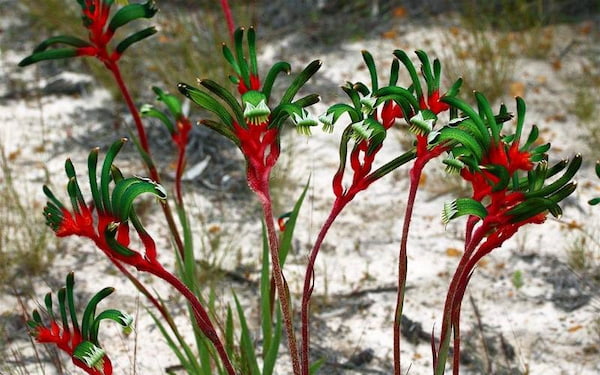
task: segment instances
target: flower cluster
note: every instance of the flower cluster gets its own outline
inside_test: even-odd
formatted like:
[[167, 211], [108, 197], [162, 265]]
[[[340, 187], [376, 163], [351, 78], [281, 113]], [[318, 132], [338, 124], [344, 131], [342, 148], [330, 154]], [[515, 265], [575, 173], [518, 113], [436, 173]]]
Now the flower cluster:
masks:
[[[252, 190], [263, 196], [266, 191], [271, 170], [277, 161], [280, 153], [280, 131], [284, 121], [291, 117], [299, 133], [310, 134], [310, 128], [319, 124], [304, 108], [319, 101], [318, 95], [308, 95], [294, 101], [294, 98], [300, 89], [321, 66], [321, 62], [317, 60], [313, 61], [301, 72], [287, 89], [277, 105], [272, 104], [271, 93], [276, 77], [281, 73], [289, 74], [291, 67], [287, 62], [279, 62], [273, 65], [263, 83], [260, 79], [256, 54], [255, 32], [252, 27], [247, 31], [248, 59], [244, 53], [243, 42], [244, 28], [239, 28], [234, 32], [235, 54], [227, 46], [223, 44], [223, 55], [236, 74], [230, 77], [241, 96], [241, 102], [229, 91], [214, 81], [207, 79], [200, 80], [199, 84], [208, 90], [211, 94], [184, 83], [179, 84], [180, 91], [198, 105], [214, 113], [220, 121], [204, 120], [200, 122], [228, 138], [239, 147], [247, 162], [247, 181]], [[228, 109], [221, 104], [219, 100], [227, 104]]]
[[[464, 180], [470, 183], [473, 191], [471, 198], [460, 198], [445, 204], [442, 216], [444, 224], [462, 215], [467, 215], [465, 249], [449, 287], [444, 313], [440, 344], [434, 355], [435, 374], [441, 374], [444, 370], [451, 332], [454, 331], [454, 373], [458, 375], [460, 343], [459, 325], [461, 304], [470, 278], [479, 260], [501, 245], [525, 225], [543, 223], [549, 213], [559, 217], [562, 211], [558, 203], [575, 191], [576, 183], [571, 180], [581, 165], [581, 156], [577, 155], [570, 161], [562, 161], [549, 168], [546, 152], [550, 149], [550, 144], [539, 144], [537, 127], [533, 127], [525, 143], [521, 144], [521, 137], [525, 116], [525, 102], [520, 98], [516, 98], [517, 114], [515, 132], [509, 135], [502, 135], [502, 125], [512, 117], [503, 105], [498, 114], [494, 115], [489, 103], [481, 93], [474, 93], [479, 108], [477, 112], [464, 102], [455, 98], [447, 98], [443, 101], [464, 112], [465, 117], [457, 118], [441, 130], [437, 141], [450, 143], [449, 157], [445, 161], [450, 172], [458, 172]], [[563, 170], [561, 177], [553, 178]]]
[[132, 317], [118, 310], [108, 309], [96, 314], [97, 305], [105, 298], [114, 292], [114, 288], [105, 288], [93, 296], [87, 304], [81, 322], [78, 321], [74, 300], [74, 274], [70, 272], [66, 278], [66, 286], [58, 291], [58, 302], [60, 314], [60, 322], [53, 311], [52, 295], [48, 293], [45, 298], [46, 313], [49, 319], [49, 324], [45, 324], [39, 312], [35, 309], [32, 314], [32, 320], [27, 322], [32, 336], [40, 343], [53, 344], [72, 358], [74, 364], [91, 375], [112, 375], [112, 364], [98, 340], [98, 334], [101, 322], [105, 320], [111, 320], [121, 325], [125, 333], [131, 332]]
[[[126, 140], [122, 139], [111, 146], [102, 165], [99, 182], [96, 175], [97, 171], [98, 149], [94, 149], [88, 156], [89, 183], [94, 203], [88, 205], [82, 195], [73, 165], [69, 159], [65, 164], [65, 170], [69, 181], [67, 187], [73, 211], [69, 211], [63, 203], [55, 197], [48, 187], [44, 186], [44, 192], [49, 200], [44, 210], [47, 224], [61, 237], [75, 235], [89, 238], [108, 256], [145, 271], [155, 271], [160, 268], [157, 258], [155, 242], [142, 225], [133, 208], [134, 200], [142, 194], [149, 193], [160, 199], [166, 199], [166, 194], [163, 188], [149, 179], [138, 177], [123, 178], [122, 174], [112, 163]], [[130, 238], [130, 224], [134, 227], [145, 249], [143, 254], [129, 248]], [[110, 181], [114, 182], [114, 188], [110, 191]], [[95, 209], [97, 215], [92, 215]]]
[[[91, 56], [97, 58], [108, 66], [117, 62], [126, 49], [135, 43], [152, 36], [157, 30], [153, 27], [149, 27], [134, 33], [120, 41], [113, 50], [109, 50], [109, 44], [119, 28], [135, 20], [143, 18], [152, 18], [158, 10], [152, 0], [142, 4], [130, 4], [121, 8], [109, 19], [114, 0], [77, 0], [82, 10], [82, 22], [88, 33], [88, 41], [74, 36], [62, 35], [49, 38], [44, 41], [35, 48], [32, 54], [21, 61], [18, 66], [26, 66], [39, 61], [74, 57], [79, 56]], [[47, 49], [58, 44], [66, 45], [66, 48]]]

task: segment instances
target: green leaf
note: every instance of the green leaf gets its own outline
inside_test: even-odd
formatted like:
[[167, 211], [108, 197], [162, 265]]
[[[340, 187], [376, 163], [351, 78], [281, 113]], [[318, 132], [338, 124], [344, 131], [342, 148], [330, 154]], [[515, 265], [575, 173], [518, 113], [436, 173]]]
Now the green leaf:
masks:
[[60, 311], [62, 324], [64, 330], [69, 330], [69, 325], [67, 313], [66, 308], [67, 308], [66, 303], [66, 288], [62, 287], [58, 292], [59, 309]]
[[126, 221], [130, 214], [134, 200], [142, 194], [149, 193], [154, 195], [159, 199], [164, 200], [168, 197], [163, 187], [150, 179], [138, 177], [131, 177], [118, 182], [115, 187], [112, 193], [112, 211], [114, 215], [122, 221]]
[[233, 112], [239, 125], [245, 123], [243, 114], [243, 110], [238, 101], [231, 93], [223, 87], [217, 83], [209, 79], [199, 80], [200, 84], [205, 87], [227, 103]]
[[378, 81], [377, 72], [373, 57], [372, 56], [368, 51], [362, 49], [361, 53], [369, 71], [371, 80], [371, 87], [373, 92], [377, 90], [378, 90]]
[[149, 314], [155, 323], [172, 352], [175, 354], [178, 359], [181, 366], [185, 369], [188, 374], [194, 374], [198, 373], [199, 369], [192, 367], [192, 365], [185, 356], [170, 335], [166, 330], [164, 326], [160, 320], [149, 310], [147, 310]]
[[125, 50], [133, 44], [143, 40], [151, 36], [157, 32], [157, 29], [154, 27], [148, 27], [129, 36], [123, 40], [117, 45], [115, 49], [118, 54], [123, 54]]
[[600, 203], [600, 198], [594, 198], [588, 201], [589, 206], [590, 205], [598, 205], [596, 204]]
[[277, 315], [276, 325], [274, 329], [274, 333], [270, 344], [268, 348], [263, 348], [267, 352], [264, 354], [263, 371], [262, 375], [272, 375], [278, 356], [280, 344], [283, 328], [282, 320], [283, 320], [281, 311], [279, 307], [276, 307]]
[[180, 100], [176, 96], [164, 91], [158, 87], [155, 86], [151, 88], [157, 94], [157, 99], [163, 102], [176, 119], [183, 115], [182, 104]]
[[452, 220], [461, 216], [467, 215], [476, 216], [483, 220], [487, 215], [487, 211], [481, 202], [475, 200], [470, 198], [458, 198], [453, 201], [444, 203], [444, 207], [442, 213], [442, 221], [444, 225], [448, 224]]
[[480, 142], [486, 149], [490, 142], [489, 133], [482, 118], [480, 117], [478, 113], [465, 102], [463, 100], [453, 97], [448, 97], [444, 96], [441, 100], [446, 103], [453, 107], [457, 108], [463, 112], [473, 121], [476, 126], [478, 130], [478, 134], [481, 138]]
[[91, 326], [89, 330], [89, 341], [98, 344], [98, 336], [100, 324], [102, 320], [111, 320], [123, 326], [124, 333], [128, 334], [132, 329], [133, 318], [131, 315], [127, 314], [115, 309], [109, 309], [100, 313], [93, 321]]
[[497, 145], [500, 140], [500, 137], [498, 125], [495, 120], [490, 104], [485, 96], [479, 92], [475, 92], [475, 96], [478, 106], [479, 110], [483, 113], [487, 121], [488, 128], [491, 130], [493, 140]]
[[243, 309], [242, 308], [237, 297], [234, 292], [234, 298], [239, 319], [240, 319], [241, 331], [241, 348], [247, 361], [247, 365], [248, 365], [251, 372], [247, 375], [260, 375], [260, 372], [250, 331], [247, 324]]
[[233, 315], [230, 307], [228, 304], [227, 308], [227, 312], [225, 326], [225, 345], [226, 351], [229, 357], [232, 358], [234, 354], [234, 328]]
[[25, 58], [19, 62], [18, 66], [23, 67], [45, 60], [50, 60], [68, 58], [77, 56], [77, 50], [70, 48], [62, 48], [60, 49], [53, 49], [35, 53]]
[[294, 97], [300, 89], [320, 68], [323, 63], [319, 60], [314, 60], [300, 73], [288, 88], [285, 92], [281, 100], [281, 104], [290, 103]]
[[470, 134], [460, 129], [444, 127], [441, 131], [438, 139], [438, 143], [443, 143], [441, 142], [448, 141], [455, 144], [460, 143], [465, 147], [475, 156], [478, 161], [481, 161], [483, 157], [483, 148], [481, 144]]
[[250, 73], [256, 76], [258, 75], [258, 66], [256, 52], [256, 34], [254, 28], [250, 27], [247, 34], [248, 46], [248, 52], [250, 60]]
[[220, 103], [213, 98], [208, 94], [192, 86], [188, 85], [184, 83], [179, 83], [178, 88], [181, 93], [197, 104], [201, 107], [206, 109], [216, 114], [222, 122], [230, 128], [233, 128], [233, 118]]
[[272, 66], [267, 75], [263, 83], [262, 92], [267, 99], [267, 103], [268, 103], [273, 85], [276, 78], [280, 73], [284, 73], [289, 75], [291, 71], [291, 67], [289, 63], [285, 62], [277, 62]]
[[114, 292], [115, 289], [111, 287], [106, 287], [97, 293], [91, 298], [86, 307], [84, 311], [82, 322], [82, 329], [81, 333], [84, 340], [89, 340], [92, 327], [97, 306], [103, 299], [107, 297]]
[[140, 109], [140, 114], [144, 117], [150, 117], [159, 119], [167, 128], [170, 134], [173, 135], [175, 132], [175, 127], [171, 121], [163, 112], [158, 110], [151, 105], [145, 103]]
[[98, 212], [105, 212], [103, 202], [101, 198], [101, 194], [98, 187], [97, 175], [96, 175], [98, 155], [99, 153], [99, 148], [95, 147], [90, 153], [88, 157], [88, 169], [90, 189], [92, 194], [94, 204]]
[[261, 229], [262, 237], [262, 261], [260, 285], [261, 317], [261, 324], [263, 339], [263, 351], [268, 352], [271, 345], [272, 327], [271, 289], [270, 276], [270, 260], [269, 245], [264, 221], [262, 221], [262, 231]]
[[285, 229], [281, 239], [280, 250], [280, 264], [283, 269], [286, 259], [290, 249], [291, 249], [294, 230], [296, 225], [298, 215], [310, 184], [310, 178], [309, 178], [301, 194], [297, 200], [291, 213], [285, 226]]
[[526, 198], [542, 197], [547, 196], [554, 193], [561, 188], [567, 184], [574, 176], [579, 169], [582, 163], [582, 158], [580, 154], [576, 154], [573, 159], [568, 166], [564, 174], [559, 178], [553, 182], [546, 186], [538, 190], [525, 193]]
[[121, 8], [115, 13], [110, 22], [108, 26], [108, 29], [113, 32], [120, 27], [134, 20], [142, 18], [151, 18], [155, 15], [158, 10], [155, 5], [155, 1], [149, 1], [143, 4], [137, 3], [130, 4], [125, 6]]
[[61, 35], [53, 37], [47, 39], [41, 43], [33, 50], [33, 54], [39, 53], [46, 50], [49, 47], [54, 44], [65, 44], [70, 46], [79, 48], [92, 46], [89, 42], [76, 37], [65, 35]]
[[234, 40], [236, 56], [237, 62], [240, 69], [241, 74], [240, 75], [243, 80], [248, 88], [250, 87], [249, 72], [248, 64], [244, 55], [243, 46], [243, 34], [245, 30], [242, 26], [241, 28], [236, 29], [234, 33]]
[[[103, 207], [106, 212], [112, 212], [112, 209], [109, 191], [109, 184], [111, 180], [111, 170], [113, 162], [115, 158], [121, 149], [124, 144], [127, 140], [126, 138], [121, 138], [120, 140], [113, 143], [109, 149], [104, 160], [101, 172], [100, 183], [100, 191], [102, 199]], [[91, 175], [90, 180], [91, 182]]]
[[395, 86], [397, 83], [399, 72], [399, 63], [397, 59], [394, 59], [391, 64], [390, 73], [389, 86]]
[[232, 67], [237, 76], [241, 76], [242, 74], [240, 68], [233, 55], [231, 50], [226, 46], [228, 45], [223, 44], [222, 47], [222, 51], [223, 55], [226, 60]]
[[326, 358], [321, 358], [319, 359], [311, 364], [310, 363], [309, 370], [309, 374], [312, 375], [316, 374], [317, 372], [325, 363]]
[[74, 300], [74, 273], [70, 272], [66, 278], [66, 288], [65, 286], [66, 291], [67, 303], [68, 303], [71, 320], [74, 330], [74, 331], [79, 332], [79, 326], [77, 318], [75, 305]]
[[239, 147], [241, 143], [238, 138], [232, 130], [221, 123], [215, 121], [209, 120], [201, 120], [199, 123], [206, 126], [224, 136], [232, 141], [235, 145]]
[[391, 97], [395, 99], [393, 100], [407, 101], [413, 109], [412, 113], [413, 112], [417, 112], [420, 108], [419, 104], [411, 92], [401, 87], [388, 86], [380, 89], [374, 93], [375, 96], [380, 97]]
[[408, 71], [412, 81], [414, 89], [416, 94], [419, 99], [423, 96], [421, 85], [414, 65], [408, 56], [405, 51], [399, 50], [395, 50], [393, 53], [395, 57], [399, 59], [404, 65]]

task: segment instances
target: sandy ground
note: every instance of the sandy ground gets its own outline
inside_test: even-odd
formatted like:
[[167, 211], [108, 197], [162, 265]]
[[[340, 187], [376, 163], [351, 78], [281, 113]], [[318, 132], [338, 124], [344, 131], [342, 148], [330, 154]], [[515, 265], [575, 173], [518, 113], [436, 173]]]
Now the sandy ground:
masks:
[[[487, 373], [476, 368], [485, 362], [482, 334], [497, 374], [600, 374], [600, 340], [597, 329], [600, 299], [590, 283], [567, 266], [567, 250], [578, 234], [573, 228], [579, 225], [594, 234], [600, 212], [584, 203], [599, 192], [592, 175], [592, 161], [598, 157], [597, 150], [589, 150], [582, 138], [586, 135], [569, 109], [571, 101], [567, 70], [577, 67], [582, 57], [574, 53], [564, 57], [561, 70], [554, 70], [551, 62], [521, 58], [514, 60], [517, 67], [513, 80], [529, 104], [526, 124], [539, 124], [544, 138], [553, 142], [552, 162], [582, 151], [586, 162], [578, 178], [580, 188], [566, 205], [563, 218], [525, 229], [486, 259], [472, 278], [463, 309], [464, 347], [471, 364], [463, 367], [464, 373]], [[322, 373], [389, 373], [392, 353], [391, 324], [395, 299], [396, 263], [407, 184], [407, 168], [400, 168], [358, 196], [334, 225], [317, 263], [313, 340], [315, 354], [326, 355], [329, 364]], [[15, 179], [23, 182], [29, 196], [40, 205], [44, 200], [40, 190], [48, 175], [58, 195], [65, 197], [62, 165], [69, 156], [83, 176], [87, 150], [95, 146], [105, 147], [127, 131], [110, 125], [118, 108], [105, 90], [87, 84], [75, 95], [49, 94], [37, 99], [30, 95], [11, 97], [7, 79], [0, 81], [0, 140], [7, 154], [16, 155], [11, 163]], [[403, 361], [410, 374], [430, 374], [431, 356], [427, 334], [438, 327], [447, 284], [458, 259], [455, 249], [461, 249], [461, 220], [444, 227], [439, 219], [443, 203], [457, 197], [456, 187], [444, 178], [441, 166], [433, 163], [426, 171], [409, 242], [409, 273], [405, 315], [423, 329], [403, 342]], [[137, 293], [88, 242], [66, 238], [48, 275], [42, 278], [36, 296], [58, 288], [68, 271], [76, 269], [77, 290], [86, 296], [109, 284], [118, 290], [105, 306], [116, 307], [136, 315], [136, 327], [134, 335], [125, 337], [108, 324], [102, 340], [115, 364], [115, 374], [159, 374], [177, 362], [144, 309], [146, 302]], [[316, 132], [310, 139], [287, 134], [282, 141], [285, 152], [276, 175], [287, 177], [276, 192], [283, 212], [290, 208], [310, 174], [309, 196], [300, 217], [295, 250], [285, 270], [293, 295], [300, 295], [306, 254], [332, 204], [330, 181], [338, 162], [337, 148], [342, 125], [331, 135]], [[303, 35], [296, 35], [262, 47], [261, 61], [269, 62], [278, 57], [291, 61], [295, 71], [315, 57], [325, 62], [312, 87], [324, 88], [323, 103], [314, 107], [315, 114], [324, 110], [341, 93], [332, 84], [368, 79], [359, 52], [370, 49], [382, 71], [387, 71], [394, 48], [438, 50], [443, 42], [443, 29], [399, 26], [392, 37], [351, 41], [338, 48], [290, 56], [288, 51]], [[246, 216], [258, 212], [252, 199], [220, 202], [197, 183], [189, 183], [186, 187], [194, 218], [202, 214], [206, 225], [218, 226], [232, 251], [206, 255], [220, 258], [221, 268], [244, 273], [251, 280], [258, 280], [259, 220]], [[37, 77], [35, 68], [15, 71], [14, 66], [28, 51], [2, 50], [0, 73], [31, 82], [28, 93], [46, 87], [55, 77]], [[182, 301], [164, 283], [141, 276], [172, 303], [182, 327], [187, 327]], [[377, 160], [381, 164], [403, 152], [403, 131], [393, 131]], [[250, 319], [256, 329], [256, 293], [226, 278], [220, 283], [241, 290]], [[9, 348], [31, 359], [32, 351], [20, 328]], [[0, 313], [12, 312], [17, 299], [9, 293], [0, 295]], [[168, 249], [165, 228], [154, 222], [150, 227], [163, 249]], [[139, 170], [130, 148], [117, 163], [126, 169]], [[559, 34], [567, 39], [576, 34], [578, 25], [561, 27]], [[510, 281], [517, 270], [523, 274], [524, 287], [516, 289]], [[63, 77], [69, 81], [88, 82], [88, 77], [71, 72]], [[284, 354], [277, 374], [289, 374]], [[356, 370], [345, 369], [343, 365], [359, 361], [366, 358]], [[169, 250], [164, 250], [160, 258], [172, 264]], [[505, 102], [514, 110], [514, 102], [508, 94]], [[483, 331], [477, 326], [477, 316], [481, 317]], [[42, 373], [32, 364], [31, 373]], [[5, 29], [13, 21], [3, 19]]]

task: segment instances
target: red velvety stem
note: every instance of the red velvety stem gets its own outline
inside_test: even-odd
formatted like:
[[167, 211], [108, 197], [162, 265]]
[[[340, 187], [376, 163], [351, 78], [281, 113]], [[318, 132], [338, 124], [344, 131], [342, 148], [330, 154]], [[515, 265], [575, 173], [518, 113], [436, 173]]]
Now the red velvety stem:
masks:
[[410, 171], [410, 186], [405, 213], [399, 252], [398, 269], [398, 289], [395, 314], [394, 323], [394, 375], [401, 375], [401, 366], [400, 351], [401, 347], [400, 326], [404, 300], [404, 296], [407, 274], [407, 244], [410, 225], [420, 178], [424, 165], [420, 160], [417, 160]]
[[417, 138], [418, 156], [414, 164], [409, 173], [410, 177], [410, 182], [409, 193], [405, 212], [399, 253], [398, 266], [398, 288], [396, 306], [393, 329], [394, 333], [394, 375], [401, 375], [401, 360], [400, 356], [401, 348], [401, 321], [406, 283], [407, 275], [407, 244], [414, 205], [423, 169], [428, 162], [448, 149], [443, 145], [438, 146], [430, 150], [426, 150], [426, 137]]
[[[128, 108], [133, 117], [136, 128], [142, 149], [145, 154], [142, 158], [146, 164], [151, 178], [156, 182], [160, 184], [161, 180], [156, 168], [152, 162], [147, 136], [138, 110], [135, 105], [124, 81], [117, 63], [108, 60], [104, 65], [111, 71], [124, 98]], [[173, 237], [178, 250], [183, 260], [184, 257], [184, 246], [178, 230], [175, 223], [172, 212], [167, 201], [161, 201], [161, 205], [171, 233]]]
[[235, 27], [230, 6], [229, 5], [228, 0], [221, 0], [221, 5], [227, 24], [229, 33], [232, 40], [233, 40], [233, 36], [235, 28]]
[[302, 325], [301, 329], [302, 339], [301, 355], [302, 369], [302, 375], [309, 375], [310, 328], [309, 321], [310, 301], [314, 286], [314, 266], [323, 241], [331, 226], [339, 214], [350, 200], [345, 196], [339, 198], [335, 201], [332, 209], [327, 219], [323, 225], [319, 233], [316, 241], [310, 254], [305, 274], [301, 310], [301, 319]]
[[161, 267], [153, 270], [152, 272], [155, 276], [159, 277], [168, 283], [181, 293], [190, 303], [198, 326], [206, 337], [212, 342], [226, 370], [229, 375], [235, 375], [236, 373], [223, 345], [206, 311], [197, 297], [184, 283], [172, 274]]
[[282, 311], [293, 369], [294, 375], [301, 375], [301, 369], [296, 339], [293, 324], [293, 317], [290, 305], [289, 290], [282, 271], [280, 263], [279, 250], [279, 241], [276, 230], [272, 210], [272, 203], [268, 186], [268, 177], [261, 182], [262, 187], [256, 192], [262, 204], [264, 219], [266, 224], [273, 271], [273, 277], [279, 298]]

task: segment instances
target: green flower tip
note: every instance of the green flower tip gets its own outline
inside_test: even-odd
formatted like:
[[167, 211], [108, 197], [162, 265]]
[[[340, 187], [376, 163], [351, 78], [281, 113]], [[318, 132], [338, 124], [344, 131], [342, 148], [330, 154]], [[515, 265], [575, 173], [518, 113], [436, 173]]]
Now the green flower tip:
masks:
[[446, 225], [454, 218], [458, 212], [457, 204], [456, 200], [454, 200], [449, 202], [445, 202], [443, 208], [441, 216], [443, 225]]
[[315, 116], [311, 115], [306, 109], [302, 109], [301, 114], [295, 113], [292, 114], [292, 119], [296, 125], [296, 128], [299, 134], [306, 135], [311, 135], [311, 131], [310, 128], [318, 125], [318, 122]]
[[269, 108], [266, 103], [266, 98], [264, 94], [258, 91], [253, 91], [246, 92], [242, 96], [242, 101], [244, 105], [244, 110], [243, 115], [245, 120], [249, 123], [254, 125], [258, 125], [266, 122], [271, 112]]
[[372, 95], [368, 95], [360, 99], [360, 102], [362, 106], [361, 110], [365, 115], [369, 115], [370, 114], [374, 111], [376, 102], [377, 100], [376, 98], [371, 96]]
[[365, 140], [367, 140], [371, 138], [373, 134], [373, 130], [368, 124], [365, 120], [358, 122], [351, 125], [352, 127], [353, 132], [352, 133], [352, 137], [358, 142]]
[[81, 361], [86, 364], [90, 368], [94, 368], [100, 370], [102, 370], [104, 364], [104, 360], [106, 353], [103, 349], [89, 341], [84, 341], [78, 345], [75, 349], [73, 353], [73, 358], [77, 359]]
[[410, 124], [409, 131], [416, 135], [425, 135], [429, 134], [432, 130], [436, 120], [436, 116], [431, 111], [427, 110], [421, 110], [417, 114], [410, 118]]
[[449, 174], [455, 174], [460, 173], [460, 172], [465, 166], [465, 165], [462, 161], [457, 158], [451, 157], [447, 158], [442, 161], [446, 166], [446, 167], [445, 171]]
[[326, 113], [320, 116], [319, 116], [318, 120], [323, 124], [323, 128], [322, 128], [324, 132], [331, 133], [333, 132], [334, 124], [334, 114], [333, 112], [331, 113]]

